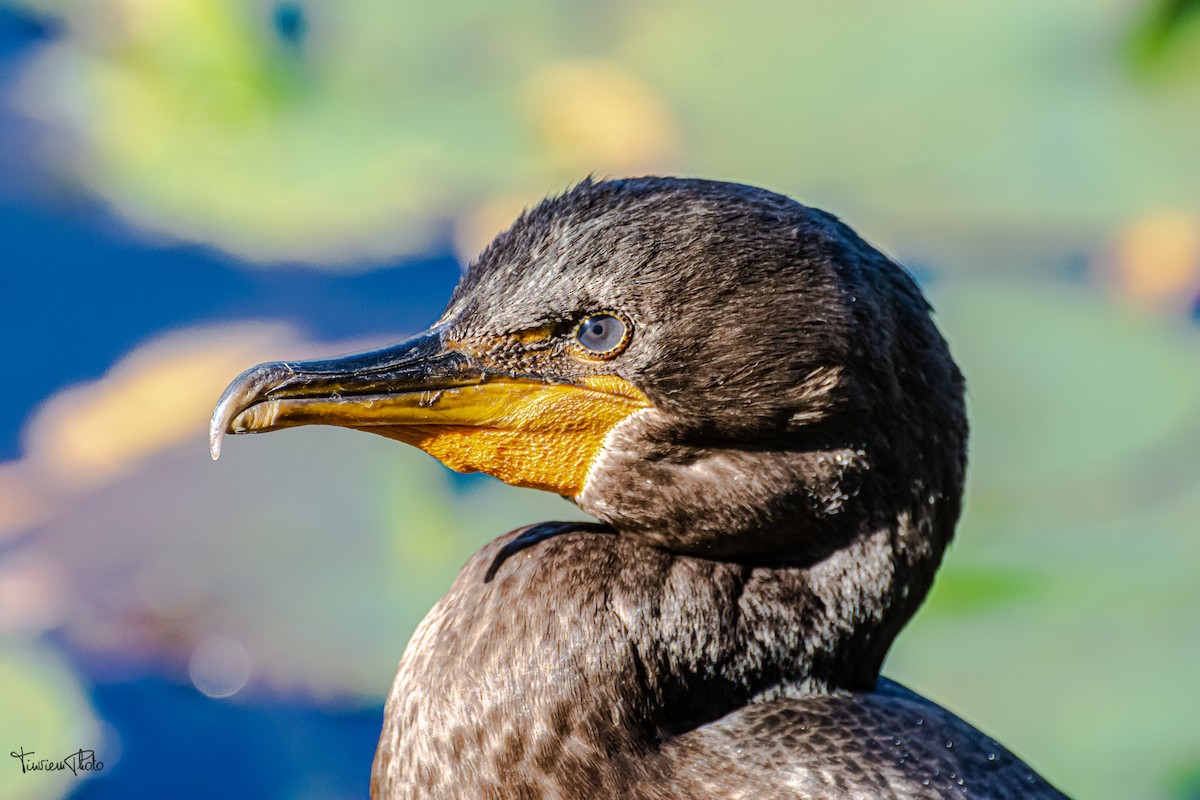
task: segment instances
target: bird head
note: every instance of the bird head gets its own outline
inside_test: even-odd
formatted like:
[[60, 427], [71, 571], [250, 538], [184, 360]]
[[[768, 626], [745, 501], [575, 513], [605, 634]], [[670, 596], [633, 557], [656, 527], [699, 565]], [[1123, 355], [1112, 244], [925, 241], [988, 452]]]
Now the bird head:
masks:
[[393, 347], [333, 360], [259, 364], [228, 387], [212, 418], [214, 458], [224, 433], [260, 432], [308, 424], [337, 425], [381, 434], [420, 447], [457, 471], [484, 471], [512, 484], [556, 492], [623, 534], [681, 554], [773, 565], [810, 564], [867, 532], [904, 520], [919, 548], [939, 559], [959, 513], [967, 441], [962, 379], [912, 277], [832, 216], [752, 186], [697, 180], [647, 178], [582, 183], [524, 214], [471, 264], [441, 317], [426, 331]]

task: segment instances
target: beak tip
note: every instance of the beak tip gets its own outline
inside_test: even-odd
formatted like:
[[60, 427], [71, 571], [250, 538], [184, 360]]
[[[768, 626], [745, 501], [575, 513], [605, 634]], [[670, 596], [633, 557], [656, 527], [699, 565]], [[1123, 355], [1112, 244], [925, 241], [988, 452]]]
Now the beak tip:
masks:
[[209, 451], [213, 461], [217, 461], [221, 453], [224, 434], [224, 425], [225, 421], [218, 407], [218, 412], [214, 415], [210, 424], [209, 433]]
[[224, 435], [229, 430], [229, 426], [232, 420], [241, 409], [246, 397], [248, 396], [243, 374], [226, 389], [214, 410], [209, 427], [209, 449], [211, 457], [214, 461], [218, 460], [221, 453]]
[[250, 368], [237, 377], [225, 390], [218, 401], [210, 421], [209, 432], [209, 452], [214, 461], [218, 460], [221, 453], [223, 438], [226, 432], [243, 432], [241, 429], [234, 431], [230, 427], [233, 421], [240, 413], [257, 400], [270, 388], [278, 384], [282, 374], [291, 374], [292, 370], [288, 365], [277, 362], [269, 362]]

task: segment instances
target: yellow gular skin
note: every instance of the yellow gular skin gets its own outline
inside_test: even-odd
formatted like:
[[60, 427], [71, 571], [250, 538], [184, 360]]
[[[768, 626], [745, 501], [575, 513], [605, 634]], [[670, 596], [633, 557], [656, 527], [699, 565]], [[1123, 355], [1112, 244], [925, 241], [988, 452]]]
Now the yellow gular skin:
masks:
[[582, 491], [591, 466], [611, 428], [631, 414], [650, 405], [648, 398], [625, 380], [616, 376], [593, 376], [573, 385], [499, 379], [478, 384], [435, 391], [333, 398], [298, 398], [264, 401], [244, 410], [233, 422], [233, 431], [262, 431], [308, 424], [338, 425], [376, 433], [419, 447], [458, 472], [482, 471], [515, 486], [539, 489], [574, 498]]
[[462, 472], [481, 471], [517, 486], [540, 489], [571, 497], [581, 494], [591, 466], [610, 430], [627, 416], [650, 405], [644, 395], [621, 378], [602, 376], [584, 380], [585, 386], [500, 381], [444, 391], [434, 402], [430, 410], [445, 414], [445, 423], [390, 427], [375, 431], [421, 448], [452, 469]]

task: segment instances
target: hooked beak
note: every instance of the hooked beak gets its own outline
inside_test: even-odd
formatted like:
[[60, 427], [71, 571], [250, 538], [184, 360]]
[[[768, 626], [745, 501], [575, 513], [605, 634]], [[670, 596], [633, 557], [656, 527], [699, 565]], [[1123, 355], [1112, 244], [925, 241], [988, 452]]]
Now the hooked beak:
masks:
[[483, 383], [485, 372], [475, 359], [444, 347], [440, 330], [434, 328], [394, 346], [335, 359], [298, 362], [267, 362], [246, 370], [227, 387], [216, 406], [210, 425], [210, 451], [214, 461], [220, 456], [223, 434], [259, 433], [304, 425], [321, 424], [360, 428], [410, 422], [430, 415], [419, 412], [428, 408], [437, 391]]
[[224, 434], [258, 433], [312, 424], [332, 425], [373, 432], [417, 446], [458, 471], [485, 471], [509, 483], [575, 496], [581, 492], [591, 465], [611, 427], [650, 403], [643, 394], [623, 379], [608, 375], [572, 383], [550, 377], [517, 375], [487, 370], [478, 359], [454, 347], [440, 325], [392, 347], [330, 360], [264, 363], [245, 371], [228, 386], [215, 408], [210, 427], [210, 451], [214, 459], [219, 457]]

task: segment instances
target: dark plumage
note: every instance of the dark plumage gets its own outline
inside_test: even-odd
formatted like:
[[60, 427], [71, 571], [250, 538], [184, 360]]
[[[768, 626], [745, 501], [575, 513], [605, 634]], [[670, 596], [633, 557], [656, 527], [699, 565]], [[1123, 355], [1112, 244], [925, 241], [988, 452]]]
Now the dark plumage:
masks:
[[[928, 590], [960, 512], [967, 435], [962, 378], [912, 278], [832, 216], [760, 189], [707, 181], [648, 178], [583, 184], [525, 214], [472, 264], [435, 328], [413, 343], [346, 362], [260, 365], [231, 386], [214, 419], [214, 432], [265, 430], [316, 421], [372, 429], [428, 449], [459, 468], [487, 469], [518, 483], [563, 491], [604, 525], [551, 524], [503, 536], [474, 556], [411, 639], [391, 694], [371, 783], [375, 798], [619, 798], [1062, 797], [1014, 756], [946, 711], [877, 676], [883, 657]], [[586, 469], [575, 483], [528, 476], [530, 460], [559, 457], [552, 446], [525, 453], [508, 439], [483, 451], [481, 431], [513, 426], [530, 437], [554, 425], [532, 412], [480, 424], [446, 416], [473, 399], [533, 387], [610, 387], [576, 394], [635, 404], [598, 428], [597, 438], [563, 439], [562, 448]], [[577, 326], [597, 313], [625, 321], [629, 336], [609, 353], [580, 350]], [[402, 398], [404, 412], [379, 412], [380, 397]], [[555, 431], [589, 418], [586, 404]]]

